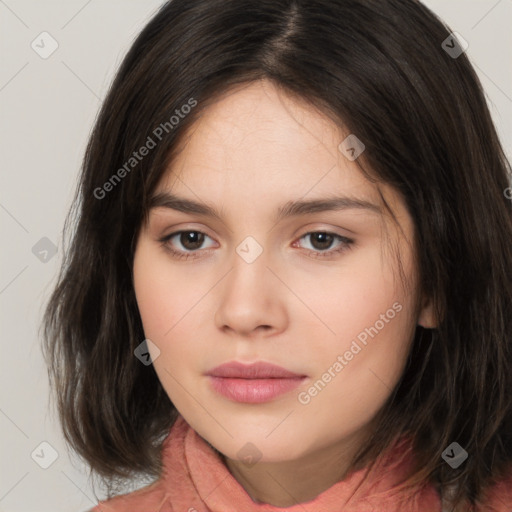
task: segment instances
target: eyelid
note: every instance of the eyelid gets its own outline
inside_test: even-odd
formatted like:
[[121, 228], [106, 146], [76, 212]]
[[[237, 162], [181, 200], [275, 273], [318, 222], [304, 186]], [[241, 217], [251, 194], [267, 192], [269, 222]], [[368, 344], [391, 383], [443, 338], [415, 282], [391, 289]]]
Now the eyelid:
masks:
[[169, 233], [159, 237], [159, 240], [167, 239], [173, 235], [183, 232], [196, 232], [204, 234], [213, 239], [216, 238], [210, 233], [210, 229], [203, 225], [199, 226], [195, 226], [188, 224], [187, 225], [179, 224], [180, 225], [175, 225], [171, 227], [167, 227], [161, 231]]
[[350, 238], [340, 234], [333, 231], [326, 230], [322, 229], [314, 229], [306, 232], [301, 235], [293, 244], [294, 245], [298, 243], [307, 236], [320, 233], [326, 234], [338, 240], [341, 243], [333, 248], [329, 248], [324, 250], [304, 249], [309, 254], [316, 258], [329, 258], [329, 256], [333, 257], [339, 253], [341, 253], [348, 249], [354, 244], [354, 240]]
[[[188, 232], [198, 233], [204, 235], [210, 239], [215, 241], [215, 239], [202, 229], [190, 228], [179, 228], [181, 229], [174, 230], [168, 234], [163, 236], [157, 241], [167, 243], [174, 237], [183, 233], [190, 233]], [[206, 250], [206, 249], [198, 249], [194, 251], [184, 251], [182, 252], [195, 253]], [[206, 248], [209, 249], [211, 248]]]

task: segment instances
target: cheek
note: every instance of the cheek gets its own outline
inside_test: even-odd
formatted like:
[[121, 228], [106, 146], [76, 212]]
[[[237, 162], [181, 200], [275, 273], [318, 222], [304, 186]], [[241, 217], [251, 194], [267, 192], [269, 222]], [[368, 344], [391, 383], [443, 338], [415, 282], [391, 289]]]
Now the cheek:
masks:
[[[167, 393], [176, 406], [187, 407], [188, 394], [182, 388], [193, 389], [195, 385], [190, 369], [198, 366], [198, 355], [201, 351], [200, 340], [205, 339], [196, 334], [211, 313], [205, 310], [207, 301], [203, 300], [212, 284], [196, 279], [190, 279], [190, 273], [186, 274], [179, 266], [170, 264], [168, 256], [162, 251], [158, 251], [148, 243], [138, 247], [134, 260], [134, 285], [137, 302], [146, 338], [150, 339], [159, 348], [159, 356], [155, 358], [153, 365], [158, 377]], [[200, 367], [197, 371], [204, 370]]]
[[172, 313], [175, 309], [176, 294], [166, 285], [164, 280], [156, 267], [150, 264], [145, 264], [140, 259], [138, 265], [134, 263], [134, 283], [136, 298], [146, 337], [153, 339], [160, 339], [167, 330], [171, 328], [173, 321], [173, 315]]
[[323, 365], [317, 370], [325, 372], [341, 359], [342, 368], [338, 372], [340, 376], [337, 380], [344, 392], [349, 394], [356, 393], [360, 395], [375, 385], [380, 388], [379, 380], [391, 387], [394, 381], [399, 378], [413, 334], [413, 325], [406, 305], [394, 295], [378, 297], [374, 296], [370, 299], [353, 300], [344, 304], [338, 302], [339, 309], [331, 312], [330, 324], [336, 333], [335, 342], [324, 345]]
[[[349, 265], [328, 282], [323, 283], [324, 296], [318, 295], [316, 306], [325, 322], [336, 335], [323, 338], [321, 362], [317, 367], [318, 373], [315, 377], [320, 377], [337, 363], [339, 356], [343, 358], [343, 369], [337, 371], [330, 391], [344, 399], [364, 398], [369, 401], [380, 401], [385, 394], [389, 392], [401, 375], [414, 333], [415, 326], [414, 311], [414, 298], [405, 293], [398, 276], [394, 275], [390, 264], [376, 251], [365, 255], [352, 265]], [[407, 276], [411, 277], [410, 261], [404, 257], [404, 268]]]
[[[338, 340], [347, 340], [357, 335], [360, 331], [373, 325], [395, 302], [399, 302], [403, 307], [408, 300], [405, 296], [400, 283], [395, 281], [390, 262], [386, 261], [376, 247], [374, 250], [360, 251], [347, 259], [339, 269], [323, 278], [321, 282], [310, 279], [306, 284], [303, 293], [309, 292], [309, 296], [313, 302], [316, 309], [336, 334]], [[390, 311], [391, 317], [395, 311]]]
[[183, 273], [178, 266], [169, 264], [169, 257], [162, 251], [150, 247], [149, 242], [141, 242], [137, 249], [134, 260], [134, 286], [136, 298], [146, 336], [151, 339], [163, 341], [171, 336], [174, 329], [187, 315], [204, 292], [203, 288], [199, 283], [188, 280], [184, 280]]

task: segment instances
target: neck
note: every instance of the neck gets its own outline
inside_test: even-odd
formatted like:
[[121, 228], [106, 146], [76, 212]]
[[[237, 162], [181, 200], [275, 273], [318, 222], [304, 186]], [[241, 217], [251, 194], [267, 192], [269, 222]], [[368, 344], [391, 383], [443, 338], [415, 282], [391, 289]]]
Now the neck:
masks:
[[338, 444], [325, 447], [294, 460], [274, 462], [259, 462], [250, 468], [241, 461], [222, 457], [227, 467], [232, 475], [256, 503], [264, 503], [279, 507], [287, 507], [312, 500], [336, 483], [345, 479], [348, 475], [352, 459], [360, 445], [355, 438]]

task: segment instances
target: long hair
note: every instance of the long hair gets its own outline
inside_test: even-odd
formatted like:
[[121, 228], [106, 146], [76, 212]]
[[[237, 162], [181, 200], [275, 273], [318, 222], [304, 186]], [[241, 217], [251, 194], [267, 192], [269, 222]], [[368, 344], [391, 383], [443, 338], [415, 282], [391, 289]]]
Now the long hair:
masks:
[[[480, 504], [486, 497], [486, 489], [510, 470], [512, 455], [512, 203], [505, 195], [510, 169], [491, 118], [482, 87], [465, 53], [454, 55], [449, 48], [462, 50], [450, 36], [451, 30], [420, 2], [413, 0], [172, 0], [163, 5], [136, 39], [122, 63], [104, 101], [87, 146], [73, 208], [69, 212], [64, 228], [65, 259], [44, 316], [43, 348], [65, 438], [95, 472], [108, 482], [141, 474], [157, 477], [161, 472], [161, 442], [178, 415], [151, 366], [142, 365], [133, 353], [145, 337], [133, 289], [132, 268], [135, 245], [154, 188], [179, 148], [187, 129], [214, 100], [230, 88], [259, 79], [270, 79], [287, 93], [304, 99], [364, 141], [366, 150], [358, 160], [374, 175], [400, 193], [413, 220], [421, 291], [432, 299], [440, 319], [436, 329], [417, 328], [406, 370], [380, 413], [374, 435], [353, 460], [353, 468], [364, 460], [375, 460], [401, 434], [412, 438], [417, 461], [408, 481], [431, 483], [441, 490], [457, 486], [454, 503]], [[455, 441], [470, 454], [464, 464], [453, 470], [442, 458], [442, 451]]]

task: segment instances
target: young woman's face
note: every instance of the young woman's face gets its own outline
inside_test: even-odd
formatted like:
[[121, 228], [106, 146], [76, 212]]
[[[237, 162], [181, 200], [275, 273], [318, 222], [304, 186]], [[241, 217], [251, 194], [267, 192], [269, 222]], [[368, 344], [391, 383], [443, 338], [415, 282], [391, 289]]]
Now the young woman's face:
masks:
[[[259, 81], [224, 96], [197, 121], [186, 146], [157, 187], [156, 192], [210, 207], [217, 215], [193, 210], [176, 201], [153, 208], [138, 240], [134, 262], [134, 286], [146, 337], [154, 344], [154, 368], [169, 397], [186, 421], [203, 437], [228, 458], [273, 461], [294, 460], [320, 450], [344, 450], [368, 430], [372, 419], [385, 402], [403, 371], [416, 324], [427, 313], [417, 308], [412, 221], [398, 194], [386, 186], [380, 186], [403, 231], [399, 230], [384, 209], [375, 186], [364, 178], [355, 164], [338, 147], [347, 136], [332, 121], [307, 105], [277, 91], [270, 81]], [[214, 377], [207, 375], [221, 364], [235, 361], [247, 365], [257, 362], [271, 363], [296, 374], [296, 378], [249, 374], [242, 378]], [[307, 206], [309, 202], [337, 199], [337, 207]], [[399, 252], [410, 291], [405, 290], [398, 271]]]

